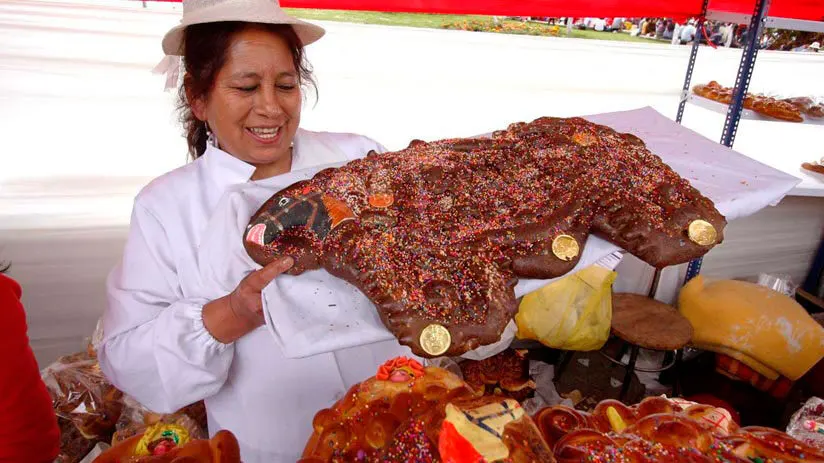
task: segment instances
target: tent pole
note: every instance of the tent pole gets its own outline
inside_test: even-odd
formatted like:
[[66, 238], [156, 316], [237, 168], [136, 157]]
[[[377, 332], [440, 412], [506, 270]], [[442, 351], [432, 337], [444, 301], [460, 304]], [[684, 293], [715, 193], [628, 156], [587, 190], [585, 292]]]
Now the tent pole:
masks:
[[[699, 38], [700, 36], [698, 32], [696, 32], [693, 42], [683, 87], [681, 93], [679, 106], [676, 118], [676, 122], [680, 124], [682, 120], [690, 88], [691, 82], [700, 42]], [[703, 27], [708, 6], [709, 0], [704, 0], [703, 3], [701, 16], [696, 30], [700, 32]]]
[[[729, 106], [720, 143], [728, 147], [732, 147], [740, 120], [744, 99], [747, 93], [757, 55], [759, 43], [767, 13], [769, 9], [770, 0], [756, 0], [754, 12], [747, 32], [749, 36], [741, 60], [733, 93], [733, 101]], [[700, 271], [703, 261], [703, 257], [690, 262], [687, 268], [685, 283], [697, 276]]]
[[[679, 106], [676, 118], [676, 122], [680, 124], [682, 121], [691, 85], [692, 78], [700, 44], [700, 32], [703, 28], [708, 10], [709, 0], [703, 0], [701, 15], [696, 29], [684, 82], [680, 98]], [[649, 297], [654, 299], [659, 285], [662, 270], [656, 267], [650, 291]], [[688, 276], [687, 278], [690, 279], [689, 273], [692, 268], [695, 276], [700, 270], [702, 259], [695, 259], [689, 263], [687, 272]]]
[[755, 10], [749, 25], [747, 32], [749, 36], [742, 56], [736, 79], [732, 102], [729, 106], [721, 139], [721, 144], [731, 148], [734, 142], [740, 120], [744, 100], [747, 93], [757, 56], [759, 44], [767, 12], [770, 4], [770, 0], [756, 0]]
[[655, 299], [656, 294], [659, 286], [662, 270], [662, 269], [655, 267], [653, 277], [649, 291], [647, 295], [650, 299]]

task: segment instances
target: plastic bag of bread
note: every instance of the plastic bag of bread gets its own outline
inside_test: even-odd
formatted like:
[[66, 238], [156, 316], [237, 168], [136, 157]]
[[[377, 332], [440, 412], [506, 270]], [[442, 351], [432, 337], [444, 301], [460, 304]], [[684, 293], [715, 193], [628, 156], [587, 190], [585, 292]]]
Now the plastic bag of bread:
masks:
[[123, 408], [120, 417], [115, 426], [115, 431], [112, 437], [111, 444], [114, 446], [127, 439], [143, 432], [149, 424], [153, 424], [159, 420], [163, 415], [151, 412], [130, 396], [125, 394], [122, 397]]
[[824, 400], [817, 397], [812, 397], [793, 415], [787, 428], [787, 434], [807, 444], [824, 451]]
[[617, 274], [598, 265], [594, 265], [560, 279], [524, 296], [515, 319], [518, 329], [517, 338], [536, 340], [549, 347], [566, 350], [589, 351], [600, 349], [609, 337], [612, 313], [611, 288]]
[[208, 435], [209, 431], [205, 403], [200, 401], [182, 408], [179, 412], [185, 414], [190, 418]]
[[57, 416], [72, 423], [83, 437], [89, 440], [109, 441], [122, 411], [121, 392], [108, 382], [100, 370], [94, 351], [90, 350], [63, 357], [41, 371], [41, 376], [50, 393]]
[[100, 440], [98, 439], [88, 439], [82, 435], [75, 425], [71, 421], [58, 417], [58, 425], [60, 429], [60, 452], [54, 463], [78, 463], [83, 460]]

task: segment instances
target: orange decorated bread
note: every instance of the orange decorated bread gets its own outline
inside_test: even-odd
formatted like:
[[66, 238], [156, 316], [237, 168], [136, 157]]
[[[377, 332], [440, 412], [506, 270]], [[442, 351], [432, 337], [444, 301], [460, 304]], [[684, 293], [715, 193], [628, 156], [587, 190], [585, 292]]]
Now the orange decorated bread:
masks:
[[539, 461], [554, 462], [551, 451], [530, 417], [516, 400], [502, 396], [483, 396], [451, 372], [437, 367], [424, 367], [414, 360], [401, 357], [389, 361], [381, 367], [376, 375], [352, 387], [345, 397], [332, 406], [317, 413], [313, 422], [314, 431], [304, 450], [300, 463], [341, 462], [398, 462], [489, 463], [501, 461], [523, 463]]

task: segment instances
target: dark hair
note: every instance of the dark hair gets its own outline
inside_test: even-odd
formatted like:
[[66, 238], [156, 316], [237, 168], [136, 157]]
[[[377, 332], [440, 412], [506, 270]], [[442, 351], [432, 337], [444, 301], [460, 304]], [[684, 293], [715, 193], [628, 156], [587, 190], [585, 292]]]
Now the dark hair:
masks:
[[2, 274], [8, 271], [11, 267], [11, 266], [10, 262], [8, 262], [0, 261], [0, 274]]
[[198, 98], [204, 98], [212, 88], [218, 73], [225, 63], [227, 51], [233, 37], [246, 29], [258, 27], [277, 35], [285, 40], [291, 52], [294, 66], [298, 72], [299, 84], [304, 87], [311, 86], [317, 95], [317, 87], [312, 74], [312, 69], [305, 57], [303, 44], [291, 26], [240, 22], [233, 21], [199, 24], [188, 26], [184, 32], [183, 51], [183, 61], [185, 69], [184, 79], [178, 93], [178, 108], [186, 137], [190, 155], [195, 159], [205, 153], [207, 137], [206, 124], [196, 118], [191, 109], [191, 103]]

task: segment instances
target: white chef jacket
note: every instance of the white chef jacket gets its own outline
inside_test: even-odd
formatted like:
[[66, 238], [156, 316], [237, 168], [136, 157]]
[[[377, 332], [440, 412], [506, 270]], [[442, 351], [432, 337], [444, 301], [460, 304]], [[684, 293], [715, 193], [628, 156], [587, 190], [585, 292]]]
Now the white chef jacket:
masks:
[[[231, 287], [217, 288], [201, 282], [197, 248], [210, 233], [209, 220], [227, 189], [249, 181], [256, 168], [209, 144], [203, 157], [158, 178], [140, 192], [135, 201], [128, 238], [121, 263], [111, 273], [107, 282], [108, 306], [103, 319], [104, 334], [98, 352], [101, 369], [113, 384], [155, 412], [168, 413], [205, 398], [211, 435], [224, 428], [233, 432], [238, 438], [244, 463], [296, 462], [310, 434], [313, 415], [343, 396], [350, 386], [373, 375], [386, 359], [412, 353], [394, 340], [300, 358], [286, 358], [269, 330], [262, 326], [230, 344], [221, 344], [204, 327], [201, 316], [203, 305], [231, 291]], [[381, 145], [361, 135], [311, 132], [299, 129], [294, 140], [292, 170], [364, 157], [369, 150], [386, 151]], [[285, 307], [267, 310], [289, 310]]]

